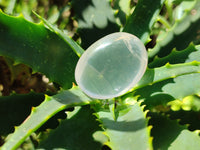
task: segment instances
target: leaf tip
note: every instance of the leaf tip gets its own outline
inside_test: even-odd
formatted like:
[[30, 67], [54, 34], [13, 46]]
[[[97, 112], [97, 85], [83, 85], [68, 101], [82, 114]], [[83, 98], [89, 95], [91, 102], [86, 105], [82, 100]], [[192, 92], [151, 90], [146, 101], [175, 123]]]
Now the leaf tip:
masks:
[[25, 19], [23, 13], [20, 13], [17, 17], [17, 18], [24, 19]]
[[13, 64], [13, 66], [17, 66], [17, 65], [21, 64], [20, 61], [15, 60]]
[[172, 53], [177, 52], [177, 49], [175, 48], [173, 48], [171, 52]]
[[18, 126], [14, 126], [15, 132], [19, 127]]
[[116, 15], [120, 12], [119, 11], [118, 9], [114, 11], [114, 15]]
[[73, 81], [72, 84], [72, 88], [75, 88], [77, 86]]
[[200, 135], [200, 130], [195, 130], [194, 133], [196, 133], [199, 137]]
[[50, 95], [49, 97], [46, 93], [45, 96], [45, 101], [50, 101], [51, 100]]
[[199, 66], [200, 62], [199, 62], [195, 60], [191, 63], [191, 64], [195, 66]]
[[36, 112], [36, 108], [34, 107], [32, 107], [31, 110], [32, 112]]
[[165, 65], [166, 68], [170, 68], [171, 66], [169, 62], [168, 61]]
[[40, 26], [44, 26], [44, 22], [42, 21], [41, 21], [37, 24]]

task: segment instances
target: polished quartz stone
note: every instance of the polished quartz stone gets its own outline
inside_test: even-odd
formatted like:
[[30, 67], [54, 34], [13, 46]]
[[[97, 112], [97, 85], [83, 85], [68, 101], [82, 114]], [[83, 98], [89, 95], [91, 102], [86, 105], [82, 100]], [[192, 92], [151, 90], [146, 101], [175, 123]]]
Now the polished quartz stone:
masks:
[[129, 90], [140, 80], [144, 73], [146, 69], [147, 63], [147, 53], [143, 43], [135, 36], [131, 34], [123, 32], [116, 32], [118, 33], [113, 33], [102, 38], [90, 46], [84, 53], [79, 60], [76, 67], [75, 72], [75, 78], [77, 83], [83, 92], [84, 92], [89, 96], [93, 98], [102, 99], [107, 99], [116, 97], [126, 93]]

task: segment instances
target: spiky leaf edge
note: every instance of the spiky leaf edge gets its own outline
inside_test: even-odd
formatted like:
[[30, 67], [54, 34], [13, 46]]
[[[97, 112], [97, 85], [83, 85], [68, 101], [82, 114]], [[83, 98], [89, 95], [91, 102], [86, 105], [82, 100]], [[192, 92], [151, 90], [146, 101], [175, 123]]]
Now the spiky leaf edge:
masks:
[[92, 99], [88, 97], [77, 87], [73, 87], [72, 89], [66, 91], [62, 91], [58, 94], [53, 96], [47, 96], [46, 94], [44, 102], [40, 105], [38, 107], [32, 108], [32, 111], [30, 115], [19, 127], [15, 127], [15, 131], [7, 141], [1, 148], [1, 150], [12, 150], [16, 149], [19, 145], [23, 143], [24, 140], [40, 127], [49, 119], [53, 116], [60, 111], [70, 107], [86, 105], [96, 101], [97, 100]]

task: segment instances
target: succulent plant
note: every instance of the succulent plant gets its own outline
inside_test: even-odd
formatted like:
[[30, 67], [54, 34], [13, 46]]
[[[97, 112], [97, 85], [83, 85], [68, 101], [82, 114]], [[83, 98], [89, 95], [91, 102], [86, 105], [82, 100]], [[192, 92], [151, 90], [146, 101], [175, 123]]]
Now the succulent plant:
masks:
[[[183, 149], [197, 150], [200, 146], [199, 124], [200, 100], [200, 5], [200, 0], [140, 0], [136, 1], [126, 0], [77, 0], [60, 2], [13, 0], [8, 1], [0, 0], [0, 53], [4, 66], [8, 67], [10, 79], [9, 83], [13, 83], [17, 76], [21, 77], [24, 73], [30, 76], [35, 73], [46, 76], [54, 89], [49, 92], [47, 86], [43, 92], [34, 89], [26, 94], [11, 92], [7, 95], [2, 92], [1, 85], [6, 86], [5, 70], [0, 63], [1, 76], [0, 87], [1, 92], [0, 101], [0, 137], [1, 150], [28, 149], [49, 149], [86, 150], [102, 149], [125, 150], [168, 149], [172, 150]], [[82, 77], [80, 70], [84, 68], [84, 63], [88, 65], [88, 61], [96, 69], [106, 69], [109, 60], [115, 62], [119, 59], [119, 63], [111, 63], [110, 68], [100, 77], [110, 82], [107, 86], [101, 79], [97, 82], [96, 73], [94, 81], [91, 72]], [[140, 42], [129, 49], [126, 43], [130, 39], [126, 37], [125, 39], [114, 45], [115, 38], [126, 34]], [[134, 64], [135, 58], [129, 58], [133, 55], [126, 55], [126, 52], [137, 53], [137, 58], [143, 58], [141, 68]], [[89, 84], [95, 82], [90, 89], [93, 93], [99, 91], [98, 96], [93, 96], [84, 91], [85, 81]], [[111, 42], [108, 49], [103, 49], [102, 54], [94, 57], [96, 50], [110, 40]], [[108, 97], [103, 97], [113, 89], [115, 93]], [[137, 73], [141, 75], [137, 78], [138, 83], [134, 82]], [[117, 92], [117, 86], [124, 87]], [[77, 65], [76, 76], [75, 81], [75, 69]], [[141, 45], [139, 49], [141, 53], [136, 52]], [[145, 50], [144, 45], [146, 46], [147, 54]], [[138, 67], [141, 72], [138, 73]]]

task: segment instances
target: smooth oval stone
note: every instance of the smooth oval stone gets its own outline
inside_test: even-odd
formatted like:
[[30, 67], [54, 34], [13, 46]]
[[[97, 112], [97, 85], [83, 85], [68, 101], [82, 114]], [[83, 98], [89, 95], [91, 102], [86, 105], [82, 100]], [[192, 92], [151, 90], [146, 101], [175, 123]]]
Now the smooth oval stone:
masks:
[[75, 78], [77, 83], [83, 92], [89, 96], [93, 98], [102, 99], [107, 99], [117, 97], [124, 94], [128, 91], [140, 80], [144, 73], [146, 69], [147, 63], [147, 53], [143, 43], [135, 36], [131, 34], [123, 32], [116, 32], [118, 33], [113, 33], [106, 36], [102, 38], [90, 46], [84, 53], [79, 60], [76, 67], [75, 72]]

